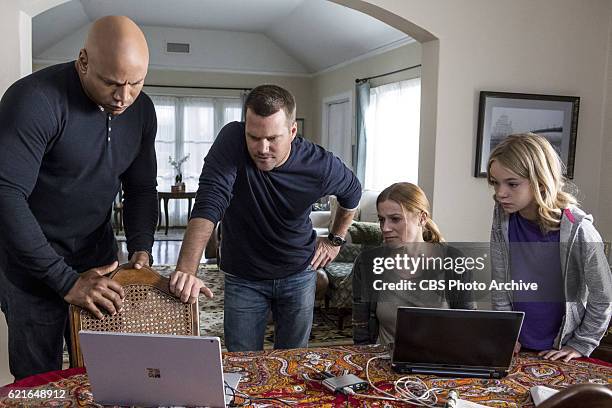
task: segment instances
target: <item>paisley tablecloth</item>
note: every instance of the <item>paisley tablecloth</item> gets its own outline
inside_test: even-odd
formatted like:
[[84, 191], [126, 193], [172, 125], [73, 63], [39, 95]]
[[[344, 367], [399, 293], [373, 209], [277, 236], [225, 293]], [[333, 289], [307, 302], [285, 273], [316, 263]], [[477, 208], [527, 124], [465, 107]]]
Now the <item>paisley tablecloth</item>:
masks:
[[[319, 372], [326, 371], [336, 375], [351, 373], [366, 379], [365, 364], [372, 357], [385, 355], [385, 350], [379, 346], [336, 346], [317, 348], [238, 353], [224, 353], [223, 358], [225, 372], [239, 372], [243, 375], [239, 390], [255, 398], [278, 398], [298, 407], [347, 407], [347, 396], [333, 394], [322, 387]], [[489, 406], [508, 407], [532, 407], [528, 389], [535, 385], [544, 385], [559, 389], [573, 384], [590, 382], [600, 384], [612, 384], [612, 365], [598, 360], [583, 358], [566, 363], [543, 360], [533, 353], [520, 353], [515, 359], [511, 372], [508, 376], [500, 380], [438, 378], [430, 376], [419, 376], [428, 386], [443, 388], [439, 400], [444, 401], [448, 391], [454, 388], [463, 398]], [[93, 400], [87, 376], [83, 369], [71, 369], [32, 377], [0, 389], [0, 407], [100, 407]], [[369, 372], [371, 380], [382, 389], [391, 390], [393, 381], [401, 376], [392, 371], [388, 360], [377, 359], [371, 362]], [[23, 399], [8, 396], [11, 390], [49, 390], [66, 390], [64, 397]], [[354, 396], [348, 400], [348, 406], [360, 407], [411, 406], [404, 403], [372, 400]], [[252, 400], [251, 406], [279, 406], [283, 404], [274, 400]]]

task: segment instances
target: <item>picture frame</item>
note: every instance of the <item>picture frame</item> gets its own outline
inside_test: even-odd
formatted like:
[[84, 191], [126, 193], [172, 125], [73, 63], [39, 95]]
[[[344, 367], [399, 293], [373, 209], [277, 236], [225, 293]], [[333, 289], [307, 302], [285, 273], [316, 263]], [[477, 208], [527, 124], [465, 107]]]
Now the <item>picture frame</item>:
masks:
[[300, 137], [304, 137], [304, 118], [296, 118], [297, 127], [297, 131], [296, 136]]
[[556, 150], [565, 166], [565, 176], [571, 180], [574, 175], [574, 166], [580, 98], [575, 96], [567, 96], [481, 91], [480, 93], [475, 168], [474, 177], [486, 177], [487, 165], [490, 153], [501, 141], [511, 134], [531, 132], [539, 134], [547, 138]]

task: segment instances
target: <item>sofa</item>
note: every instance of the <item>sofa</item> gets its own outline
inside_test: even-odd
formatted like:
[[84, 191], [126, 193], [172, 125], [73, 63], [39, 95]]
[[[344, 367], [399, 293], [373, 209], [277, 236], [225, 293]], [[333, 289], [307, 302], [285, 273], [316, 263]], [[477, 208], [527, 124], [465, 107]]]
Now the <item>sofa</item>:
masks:
[[[325, 210], [313, 210], [310, 215], [310, 218], [313, 225], [313, 229], [317, 232], [317, 236], [322, 237], [327, 237], [338, 205], [335, 196], [330, 196]], [[369, 190], [364, 190], [353, 221], [364, 222], [373, 222], [377, 223], [378, 219], [376, 205], [376, 200], [379, 194], [379, 191]], [[351, 238], [350, 235], [346, 237], [348, 242], [350, 243]]]

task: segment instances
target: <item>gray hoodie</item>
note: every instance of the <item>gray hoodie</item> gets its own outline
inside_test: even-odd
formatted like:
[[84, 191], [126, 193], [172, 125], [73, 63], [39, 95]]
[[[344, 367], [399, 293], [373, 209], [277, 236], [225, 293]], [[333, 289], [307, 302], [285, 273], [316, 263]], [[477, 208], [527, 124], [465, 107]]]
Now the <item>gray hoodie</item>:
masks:
[[[612, 274], [604, 253], [602, 239], [592, 223], [593, 218], [578, 208], [572, 207], [563, 211], [560, 228], [560, 254], [566, 302], [565, 315], [553, 345], [558, 350], [564, 345], [570, 346], [585, 356], [589, 356], [599, 343], [606, 331], [612, 314]], [[509, 282], [511, 278], [509, 270], [508, 216], [499, 204], [495, 205], [491, 234], [491, 251], [492, 279], [498, 282]], [[512, 310], [512, 292], [500, 290], [492, 293], [493, 308], [497, 310]]]

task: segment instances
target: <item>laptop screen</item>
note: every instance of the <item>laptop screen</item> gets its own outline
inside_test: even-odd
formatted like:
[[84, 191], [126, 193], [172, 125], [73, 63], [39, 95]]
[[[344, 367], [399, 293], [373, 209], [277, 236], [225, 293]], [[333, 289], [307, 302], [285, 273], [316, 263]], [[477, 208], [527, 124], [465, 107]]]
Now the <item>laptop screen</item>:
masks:
[[523, 317], [523, 312], [507, 312], [399, 307], [397, 311], [396, 331], [393, 358], [394, 362], [428, 365], [475, 367], [501, 367], [508, 368], [512, 359], [512, 352], [519, 333]]
[[[93, 396], [97, 403], [106, 405], [149, 406], [206, 406], [221, 407], [225, 406], [224, 374], [222, 367], [222, 357], [219, 338], [215, 337], [183, 336], [154, 334], [80, 331], [79, 335], [85, 364], [90, 382]], [[237, 379], [231, 386], [237, 388]]]

